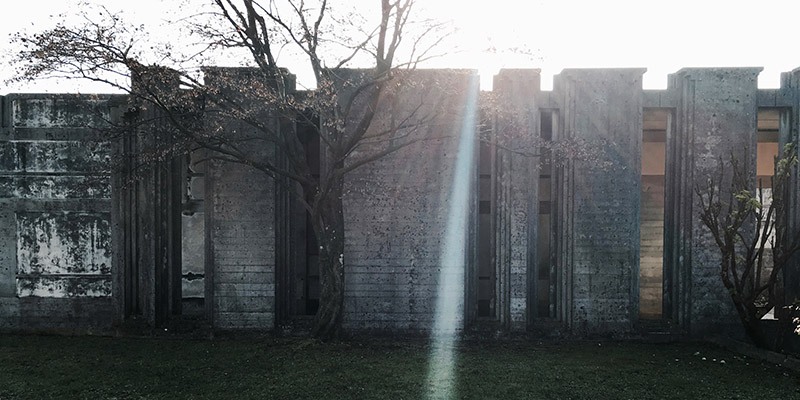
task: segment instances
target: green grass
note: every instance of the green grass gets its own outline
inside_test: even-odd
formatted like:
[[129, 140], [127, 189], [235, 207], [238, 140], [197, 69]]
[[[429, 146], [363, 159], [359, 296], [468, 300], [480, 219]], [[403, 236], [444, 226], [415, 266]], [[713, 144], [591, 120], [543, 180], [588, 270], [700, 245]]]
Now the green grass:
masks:
[[[321, 344], [312, 341], [283, 339], [195, 341], [187, 340], [0, 335], [0, 399], [31, 398], [87, 399], [130, 398], [213, 398], [344, 399], [355, 398], [416, 399], [425, 397], [428, 347], [424, 342], [396, 342], [385, 340]], [[664, 399], [800, 399], [800, 377], [796, 374], [711, 346], [699, 344], [651, 344], [604, 342], [540, 343], [512, 342], [462, 344], [458, 353], [456, 397], [480, 399]]]

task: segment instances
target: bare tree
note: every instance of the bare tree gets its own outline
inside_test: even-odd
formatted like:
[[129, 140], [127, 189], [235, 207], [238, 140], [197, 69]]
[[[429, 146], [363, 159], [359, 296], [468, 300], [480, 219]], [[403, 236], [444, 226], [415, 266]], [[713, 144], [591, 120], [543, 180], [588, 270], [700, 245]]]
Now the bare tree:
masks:
[[[170, 141], [155, 153], [154, 160], [196, 148], [211, 149], [214, 158], [245, 164], [277, 179], [291, 179], [302, 189], [296, 198], [307, 210], [320, 247], [319, 263], [321, 279], [320, 305], [311, 334], [324, 340], [338, 335], [343, 317], [345, 226], [342, 200], [345, 175], [354, 170], [420, 140], [430, 140], [423, 130], [437, 110], [416, 108], [402, 116], [393, 116], [389, 122], [379, 116], [398, 90], [399, 84], [418, 63], [434, 56], [442, 24], [411, 19], [415, 0], [379, 0], [377, 19], [355, 13], [336, 16], [327, 0], [213, 0], [213, 10], [186, 19], [192, 31], [201, 35], [203, 47], [197, 53], [178, 59], [174, 47], [138, 48], [144, 29], [126, 27], [118, 15], [101, 9], [102, 21], [87, 17], [84, 24], [73, 28], [63, 25], [31, 36], [17, 35], [15, 41], [23, 47], [14, 60], [19, 67], [18, 82], [55, 76], [85, 79], [107, 83], [130, 94], [134, 107], [158, 110], [158, 121], [148, 120], [151, 126], [168, 126]], [[206, 53], [227, 49], [244, 49], [253, 69], [237, 76], [217, 74], [212, 87], [201, 80], [195, 68], [185, 68], [186, 63], [203, 58]], [[317, 90], [300, 95], [287, 89], [288, 73], [279, 67], [277, 53], [288, 48], [303, 55], [314, 75]], [[279, 120], [303, 118], [319, 137], [324, 168], [318, 174], [312, 173], [303, 140], [292, 130], [280, 129]], [[270, 144], [284, 161], [252, 151], [254, 140]], [[370, 68], [356, 71], [342, 69], [359, 60], [371, 64]], [[141, 60], [155, 56], [170, 68], [143, 64]], [[234, 122], [246, 128], [234, 134], [229, 131]], [[195, 123], [200, 115], [204, 124]]]
[[719, 176], [715, 179], [709, 179], [705, 187], [695, 187], [701, 204], [700, 219], [710, 231], [721, 254], [720, 276], [725, 287], [729, 292], [746, 333], [755, 344], [761, 347], [770, 347], [761, 322], [764, 315], [775, 307], [784, 307], [782, 295], [782, 273], [794, 254], [800, 250], [800, 232], [791, 232], [788, 215], [791, 171], [798, 161], [796, 146], [788, 143], [780, 156], [775, 158], [775, 174], [772, 180], [772, 199], [765, 199], [764, 190], [754, 190], [752, 174], [746, 165], [731, 155], [731, 170], [728, 175], [724, 169], [724, 163], [720, 162]]

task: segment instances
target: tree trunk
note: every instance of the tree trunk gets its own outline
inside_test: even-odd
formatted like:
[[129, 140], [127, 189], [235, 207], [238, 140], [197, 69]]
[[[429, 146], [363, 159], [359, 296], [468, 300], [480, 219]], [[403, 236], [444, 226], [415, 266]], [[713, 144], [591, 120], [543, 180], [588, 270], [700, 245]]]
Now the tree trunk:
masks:
[[337, 337], [340, 331], [344, 309], [344, 225], [342, 195], [343, 191], [342, 178], [334, 178], [330, 191], [321, 200], [318, 207], [318, 217], [314, 219], [313, 225], [320, 249], [319, 267], [321, 284], [320, 303], [314, 322], [312, 336], [323, 340], [327, 340]]
[[756, 309], [752, 305], [752, 301], [746, 304], [743, 300], [732, 296], [739, 316], [745, 330], [745, 332], [748, 337], [757, 347], [767, 349], [773, 350], [769, 344], [764, 331], [763, 331], [761, 322]]

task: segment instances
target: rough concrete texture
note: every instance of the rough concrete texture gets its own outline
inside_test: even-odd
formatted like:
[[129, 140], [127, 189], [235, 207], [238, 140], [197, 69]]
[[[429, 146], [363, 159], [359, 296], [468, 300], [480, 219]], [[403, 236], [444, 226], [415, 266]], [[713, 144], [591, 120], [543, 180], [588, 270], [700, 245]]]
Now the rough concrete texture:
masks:
[[189, 215], [184, 215], [182, 219], [182, 232], [183, 236], [182, 247], [182, 298], [203, 298], [205, 290], [205, 282], [204, 278], [205, 270], [205, 217], [204, 213], [200, 212]]
[[[757, 114], [757, 78], [760, 68], [694, 68], [683, 69], [674, 75], [671, 82], [678, 93], [681, 105], [676, 126], [676, 136], [681, 137], [688, 153], [688, 158], [683, 161], [690, 174], [683, 182], [687, 187], [686, 196], [681, 203], [683, 207], [688, 207], [692, 216], [691, 226], [682, 227], [681, 231], [690, 235], [688, 252], [683, 255], [690, 263], [690, 275], [683, 277], [689, 281], [682, 289], [688, 290], [690, 307], [688, 324], [691, 333], [700, 334], [712, 332], [736, 321], [735, 309], [727, 291], [722, 284], [719, 274], [719, 252], [709, 231], [699, 219], [700, 203], [694, 191], [695, 186], [706, 184], [709, 178], [719, 180], [720, 160], [729, 167], [731, 154], [754, 171], [756, 148]], [[722, 188], [721, 198], [726, 198], [728, 193]], [[730, 180], [730, 167], [724, 179]]]
[[562, 103], [564, 138], [583, 140], [592, 147], [585, 157], [574, 160], [572, 199], [566, 199], [572, 205], [571, 259], [565, 266], [572, 281], [570, 304], [564, 305], [572, 311], [569, 323], [574, 331], [598, 333], [630, 331], [638, 315], [638, 291], [640, 159], [642, 128], [642, 98], [641, 79], [644, 69], [604, 69], [600, 70], [566, 70], [557, 76], [554, 87], [557, 98]]
[[[470, 83], [476, 78], [473, 71], [415, 71], [407, 79], [414, 83], [398, 93], [382, 115], [377, 116], [378, 128], [393, 113], [398, 120], [403, 118], [419, 107], [413, 118], [417, 122], [425, 121], [413, 135], [424, 139], [349, 174], [346, 180], [345, 211], [346, 225], [345, 326], [350, 329], [401, 330], [423, 331], [432, 328], [440, 276], [440, 260], [449, 210], [459, 136], [467, 118], [477, 118], [465, 113], [471, 89], [476, 99], [478, 87]], [[459, 304], [459, 309], [463, 309], [463, 292], [443, 294], [454, 297]]]
[[10, 95], [2, 98], [0, 112], [0, 239], [0, 327], [14, 329], [108, 329], [113, 319], [110, 198], [110, 148], [107, 143], [98, 141], [93, 127], [101, 127], [103, 119], [108, 117], [108, 96], [40, 95]]
[[[540, 78], [538, 70], [502, 70], [496, 77], [493, 85], [498, 108], [504, 110], [496, 120], [495, 131], [496, 139], [510, 147], [498, 149], [498, 159], [495, 172], [497, 185], [496, 211], [498, 218], [496, 237], [497, 249], [496, 266], [500, 283], [500, 323], [514, 331], [524, 331], [531, 320], [528, 304], [535, 305], [532, 281], [537, 258], [536, 249], [538, 202], [538, 182], [540, 158], [529, 155], [538, 153], [535, 140], [539, 137], [539, 114], [536, 102], [539, 96]], [[522, 150], [530, 154], [513, 153], [510, 149]]]
[[274, 327], [275, 272], [274, 255], [274, 223], [273, 202], [274, 182], [263, 175], [239, 164], [212, 161], [207, 183], [210, 193], [211, 209], [206, 212], [207, 219], [206, 226], [210, 228], [209, 242], [213, 272], [211, 279], [213, 287], [213, 325], [220, 328], [251, 328], [270, 329]]
[[[662, 322], [694, 336], [729, 329], [738, 323], [718, 276], [719, 266], [713, 243], [698, 219], [694, 186], [716, 171], [718, 159], [734, 150], [750, 163], [755, 159], [756, 114], [759, 107], [781, 107], [781, 143], [797, 140], [800, 109], [800, 71], [785, 74], [781, 90], [757, 90], [755, 68], [684, 69], [673, 75], [667, 91], [642, 91], [642, 69], [566, 70], [556, 78], [554, 92], [540, 92], [538, 70], [505, 70], [497, 77], [495, 98], [506, 112], [486, 117], [495, 135], [506, 134], [511, 118], [525, 121], [513, 127], [512, 140], [495, 149], [491, 172], [494, 264], [494, 316], [476, 318], [477, 168], [471, 165], [468, 204], [453, 214], [466, 216], [467, 230], [457, 241], [465, 269], [452, 276], [440, 277], [447, 222], [453, 200], [459, 134], [478, 116], [468, 115], [469, 99], [478, 98], [472, 71], [432, 70], [414, 72], [385, 98], [373, 129], [383, 129], [413, 113], [412, 122], [431, 118], [409, 137], [424, 139], [352, 172], [345, 178], [345, 326], [347, 330], [430, 331], [433, 327], [438, 290], [447, 279], [459, 281], [445, 296], [454, 299], [458, 328], [484, 324], [512, 330], [559, 326], [577, 334], [633, 333], [639, 324], [642, 203], [642, 163], [643, 107], [656, 107], [666, 113], [664, 190], [651, 193], [664, 199], [664, 225], [648, 230], [646, 240], [656, 240], [663, 230]], [[121, 264], [120, 226], [111, 224], [107, 145], [87, 141], [94, 133], [84, 126], [101, 122], [87, 109], [102, 107], [107, 97], [12, 95], [3, 97], [0, 131], [0, 324], [11, 328], [74, 327], [107, 327], [115, 313], [109, 295], [118, 300], [127, 275], [117, 274], [108, 257]], [[292, 274], [293, 263], [307, 262], [296, 254], [306, 245], [280, 216], [279, 187], [263, 173], [235, 164], [215, 160], [207, 164], [203, 181], [191, 181], [192, 192], [203, 192], [202, 222], [183, 217], [185, 234], [177, 248], [184, 250], [185, 273], [203, 263], [207, 323], [216, 328], [274, 329], [277, 309], [289, 310], [282, 318], [302, 318], [275, 277]], [[554, 165], [550, 187], [539, 188], [539, 162], [527, 140], [539, 134], [539, 111], [554, 112], [553, 137], [565, 143], [582, 142], [583, 150]], [[547, 281], [551, 294], [536, 293], [537, 255], [537, 239], [549, 237], [555, 264]], [[538, 222], [539, 192], [552, 194], [551, 227]], [[154, 257], [150, 232], [128, 233], [141, 247], [125, 248]], [[787, 297], [798, 294], [798, 264], [786, 271]], [[140, 291], [153, 291], [154, 272], [143, 265], [136, 281], [142, 283]], [[535, 313], [536, 298], [547, 299], [551, 316], [545, 319]], [[236, 74], [238, 70], [208, 69], [205, 83], [211, 84], [223, 74]], [[793, 191], [793, 223], [799, 227], [800, 189]], [[225, 121], [223, 131], [246, 135], [248, 127]], [[140, 306], [150, 310], [158, 296], [148, 292]], [[646, 279], [658, 279], [658, 260], [652, 260]], [[648, 306], [658, 315], [658, 296], [648, 292]], [[251, 146], [265, 157], [276, 157], [268, 146]], [[658, 290], [658, 282], [645, 282], [646, 290]], [[366, 147], [357, 150], [355, 158], [374, 148]], [[116, 277], [109, 293], [109, 273]]]
[[[205, 302], [211, 302], [211, 326], [224, 329], [272, 329], [275, 325], [275, 276], [275, 181], [264, 174], [242, 164], [210, 159], [205, 172], [205, 219], [207, 259], [205, 283], [210, 289], [205, 297]], [[241, 70], [217, 68], [206, 72], [206, 83], [240, 100], [236, 84], [241, 79], [248, 79]], [[259, 133], [246, 124], [240, 122], [216, 121], [208, 120], [205, 124], [224, 124], [228, 132], [228, 139], [236, 143], [237, 137], [258, 137]], [[271, 146], [262, 141], [245, 142], [255, 156], [275, 157]]]
[[[780, 97], [784, 99], [788, 106], [788, 112], [784, 112], [782, 119], [784, 125], [781, 129], [780, 138], [781, 143], [793, 143], [800, 144], [800, 96], [800, 68], [782, 75], [782, 84]], [[791, 303], [800, 299], [800, 253], [794, 257], [790, 266], [784, 272], [785, 291], [784, 296], [786, 302]], [[790, 190], [791, 209], [789, 226], [796, 230], [800, 228], [800, 162], [793, 172], [793, 180]]]

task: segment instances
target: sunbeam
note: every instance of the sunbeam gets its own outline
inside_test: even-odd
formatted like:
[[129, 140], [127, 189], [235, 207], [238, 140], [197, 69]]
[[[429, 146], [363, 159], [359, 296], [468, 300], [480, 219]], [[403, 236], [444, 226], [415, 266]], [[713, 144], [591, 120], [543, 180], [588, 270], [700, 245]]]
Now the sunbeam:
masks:
[[445, 236], [440, 254], [440, 270], [433, 335], [433, 347], [429, 362], [427, 382], [429, 399], [447, 399], [453, 397], [455, 378], [454, 374], [456, 337], [459, 324], [463, 317], [466, 243], [471, 182], [471, 173], [474, 168], [475, 121], [476, 117], [479, 79], [474, 74], [470, 80], [464, 108], [464, 113], [456, 158]]

